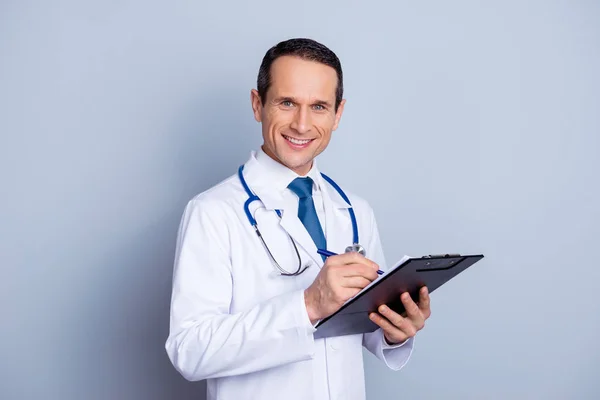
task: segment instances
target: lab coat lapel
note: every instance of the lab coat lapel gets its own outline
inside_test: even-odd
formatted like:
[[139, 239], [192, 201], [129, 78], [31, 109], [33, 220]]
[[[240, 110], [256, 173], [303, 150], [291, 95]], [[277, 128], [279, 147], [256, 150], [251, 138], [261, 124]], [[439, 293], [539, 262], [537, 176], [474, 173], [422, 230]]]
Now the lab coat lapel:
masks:
[[280, 221], [280, 226], [291, 236], [298, 246], [304, 250], [320, 268], [323, 264], [322, 258], [317, 252], [317, 248], [312, 238], [300, 220], [297, 215], [298, 209], [298, 203], [291, 205], [286, 203], [281, 193], [273, 189], [262, 173], [259, 165], [255, 157], [251, 157], [246, 164], [244, 169], [245, 177], [251, 189], [261, 200], [266, 210], [280, 210], [282, 214]]
[[247, 183], [251, 191], [259, 197], [265, 209], [270, 210], [280, 210], [284, 208], [284, 200], [280, 193], [272, 189], [260, 165], [256, 159], [254, 152], [244, 166], [244, 175]]
[[283, 212], [281, 223], [282, 228], [295, 240], [298, 245], [302, 247], [319, 267], [322, 267], [323, 263], [323, 259], [317, 252], [317, 248], [312, 238], [298, 217], [297, 214], [298, 207], [292, 207], [288, 206]]

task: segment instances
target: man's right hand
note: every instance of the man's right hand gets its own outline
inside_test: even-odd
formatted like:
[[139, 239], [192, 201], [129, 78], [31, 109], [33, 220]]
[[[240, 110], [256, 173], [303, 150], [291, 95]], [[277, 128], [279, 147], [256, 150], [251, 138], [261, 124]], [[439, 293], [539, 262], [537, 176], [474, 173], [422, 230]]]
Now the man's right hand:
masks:
[[305, 303], [310, 321], [313, 323], [334, 313], [349, 299], [353, 297], [371, 282], [377, 278], [379, 266], [356, 251], [328, 257], [315, 280], [305, 291]]

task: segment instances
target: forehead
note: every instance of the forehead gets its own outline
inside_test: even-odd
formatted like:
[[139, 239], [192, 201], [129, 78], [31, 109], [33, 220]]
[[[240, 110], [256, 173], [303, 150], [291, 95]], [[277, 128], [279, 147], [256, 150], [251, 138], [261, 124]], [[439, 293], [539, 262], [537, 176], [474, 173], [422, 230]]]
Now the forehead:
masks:
[[330, 100], [335, 98], [335, 93], [337, 86], [337, 74], [334, 68], [321, 63], [302, 59], [298, 57], [288, 56], [284, 56], [276, 59], [271, 66], [271, 85], [269, 90], [273, 95], [282, 96], [290, 96], [304, 98], [313, 98], [318, 97], [322, 100]]

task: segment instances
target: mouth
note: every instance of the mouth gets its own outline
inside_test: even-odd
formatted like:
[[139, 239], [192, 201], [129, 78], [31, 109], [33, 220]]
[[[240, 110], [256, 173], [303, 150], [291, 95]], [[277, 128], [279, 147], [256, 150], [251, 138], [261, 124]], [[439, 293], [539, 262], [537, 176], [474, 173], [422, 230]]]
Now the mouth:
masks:
[[305, 148], [315, 139], [299, 139], [291, 137], [286, 135], [282, 135], [291, 147], [299, 149]]

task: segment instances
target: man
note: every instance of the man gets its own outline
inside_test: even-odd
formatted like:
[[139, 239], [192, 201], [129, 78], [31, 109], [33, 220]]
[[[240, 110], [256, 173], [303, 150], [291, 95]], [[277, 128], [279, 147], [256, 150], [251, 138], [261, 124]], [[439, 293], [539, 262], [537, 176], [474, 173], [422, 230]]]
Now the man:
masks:
[[[395, 370], [402, 369], [412, 353], [414, 337], [430, 315], [429, 295], [424, 287], [417, 305], [406, 292], [401, 297], [407, 311], [404, 317], [384, 307], [370, 317], [380, 328], [373, 333], [318, 339], [313, 336], [317, 322], [333, 313], [378, 276], [377, 270], [386, 268], [374, 214], [368, 202], [353, 194], [340, 192], [319, 173], [315, 157], [324, 151], [339, 123], [344, 107], [342, 70], [337, 56], [322, 44], [306, 39], [293, 39], [277, 44], [267, 52], [260, 67], [256, 90], [251, 90], [251, 101], [255, 119], [262, 124], [263, 144], [237, 173], [191, 200], [186, 207], [179, 232], [174, 270], [170, 328], [166, 349], [175, 368], [187, 379], [193, 381], [207, 379], [208, 399], [365, 399], [362, 346]], [[355, 212], [358, 232], [366, 257], [356, 252], [344, 253], [345, 247], [352, 243], [353, 227], [350, 210]], [[339, 254], [324, 259], [317, 250], [323, 248]], [[254, 221], [260, 233], [255, 232]]]

